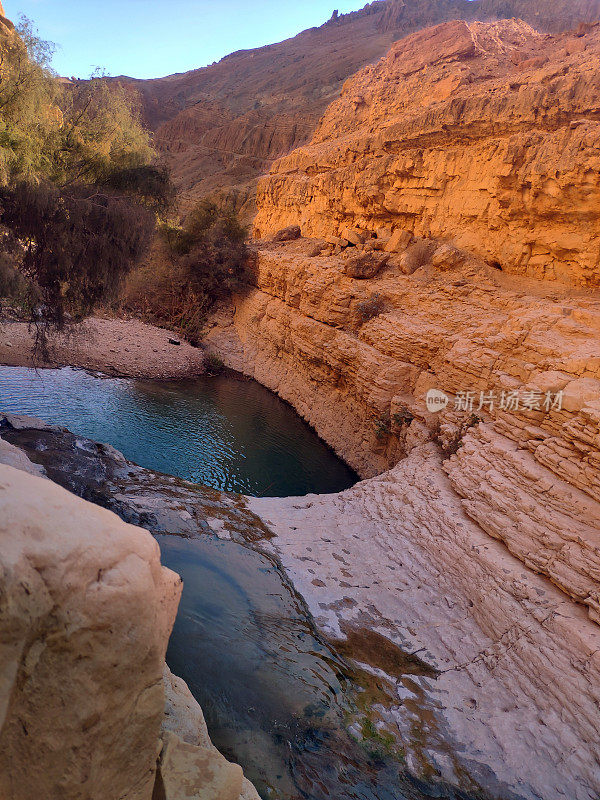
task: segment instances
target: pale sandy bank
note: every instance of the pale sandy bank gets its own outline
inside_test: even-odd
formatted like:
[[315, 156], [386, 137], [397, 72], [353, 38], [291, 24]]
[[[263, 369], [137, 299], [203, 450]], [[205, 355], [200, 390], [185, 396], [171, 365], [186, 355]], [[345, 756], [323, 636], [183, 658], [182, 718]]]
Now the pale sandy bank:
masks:
[[[36, 361], [36, 366], [60, 366], [69, 365], [120, 376], [144, 378], [179, 378], [201, 374], [204, 370], [204, 360], [203, 351], [190, 345], [182, 340], [179, 345], [170, 343], [170, 339], [180, 341], [178, 336], [166, 330], [146, 324], [134, 319], [93, 318], [80, 325], [72, 334], [57, 336], [52, 343], [49, 361], [42, 363]], [[25, 323], [7, 321], [0, 324], [0, 364], [15, 366], [30, 366], [34, 365], [33, 350], [33, 338]]]

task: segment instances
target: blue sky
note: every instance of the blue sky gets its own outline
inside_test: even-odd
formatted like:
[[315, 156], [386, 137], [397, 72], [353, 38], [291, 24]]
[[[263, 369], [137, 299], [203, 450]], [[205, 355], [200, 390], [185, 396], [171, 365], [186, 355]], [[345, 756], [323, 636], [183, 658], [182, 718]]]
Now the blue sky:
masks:
[[22, 13], [36, 23], [40, 36], [58, 44], [53, 66], [60, 75], [87, 77], [96, 66], [102, 68], [112, 75], [124, 74], [140, 78], [157, 77], [206, 65], [235, 50], [255, 47], [279, 41], [294, 35], [302, 30], [326, 22], [335, 7], [342, 13], [360, 8], [368, 0], [235, 0], [96, 0], [2, 0], [6, 15], [16, 23]]

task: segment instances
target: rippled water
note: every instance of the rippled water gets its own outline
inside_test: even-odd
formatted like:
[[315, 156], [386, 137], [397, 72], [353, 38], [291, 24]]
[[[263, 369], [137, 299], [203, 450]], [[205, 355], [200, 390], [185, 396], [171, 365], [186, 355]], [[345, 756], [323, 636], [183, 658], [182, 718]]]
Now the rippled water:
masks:
[[124, 379], [100, 378], [83, 371], [69, 368], [37, 371], [29, 368], [0, 367], [0, 411], [32, 414], [84, 436], [113, 445], [129, 459], [142, 466], [220, 489], [258, 496], [287, 496], [340, 491], [352, 485], [358, 478], [283, 401], [255, 382], [226, 377], [203, 378], [176, 382], [159, 382]]

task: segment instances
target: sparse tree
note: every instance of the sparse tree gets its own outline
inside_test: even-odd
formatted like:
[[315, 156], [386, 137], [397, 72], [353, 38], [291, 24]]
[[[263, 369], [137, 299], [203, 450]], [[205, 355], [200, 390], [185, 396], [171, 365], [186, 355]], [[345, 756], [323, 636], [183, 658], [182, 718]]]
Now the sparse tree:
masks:
[[33, 324], [36, 332], [36, 346], [41, 355], [46, 355], [49, 330], [64, 330], [67, 320], [79, 321], [88, 315], [101, 303], [112, 297], [131, 268], [138, 263], [148, 248], [154, 226], [154, 214], [146, 208], [122, 198], [99, 191], [96, 187], [76, 187], [68, 189], [22, 182], [11, 188], [7, 187], [0, 192], [3, 224], [7, 227], [19, 253], [17, 260], [18, 267], [28, 282]]

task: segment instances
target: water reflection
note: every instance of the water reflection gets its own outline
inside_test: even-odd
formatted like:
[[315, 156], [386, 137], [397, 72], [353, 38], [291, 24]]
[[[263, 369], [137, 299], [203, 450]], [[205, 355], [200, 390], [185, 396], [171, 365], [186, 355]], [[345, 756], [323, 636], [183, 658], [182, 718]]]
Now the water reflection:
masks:
[[316, 635], [302, 602], [271, 560], [236, 543], [205, 537], [192, 540], [158, 535], [164, 563], [182, 575], [184, 582], [183, 596], [166, 658], [172, 670], [183, 677], [203, 708], [214, 744], [230, 758], [241, 764], [264, 798], [324, 800], [419, 800], [427, 796], [402, 774], [399, 763], [391, 758], [375, 756], [351, 738], [344, 727], [352, 710], [345, 663]]
[[222, 377], [173, 382], [156, 382], [100, 378], [75, 369], [46, 370], [0, 367], [0, 410], [33, 414], [53, 423], [63, 425], [78, 434], [113, 445], [131, 460], [145, 467], [228, 491], [261, 496], [286, 496], [339, 491], [353, 484], [357, 477], [316, 435], [287, 404], [255, 382]]

